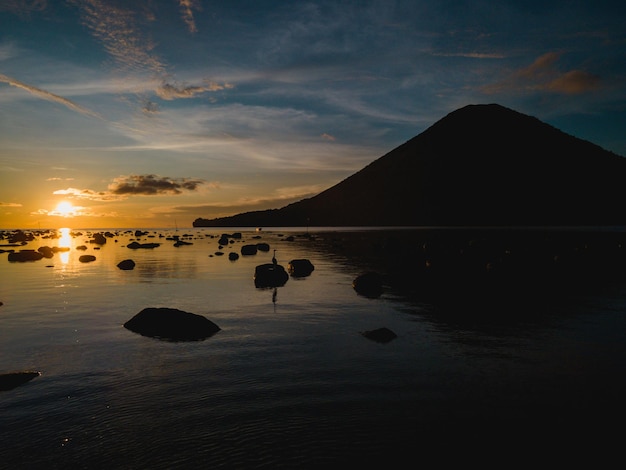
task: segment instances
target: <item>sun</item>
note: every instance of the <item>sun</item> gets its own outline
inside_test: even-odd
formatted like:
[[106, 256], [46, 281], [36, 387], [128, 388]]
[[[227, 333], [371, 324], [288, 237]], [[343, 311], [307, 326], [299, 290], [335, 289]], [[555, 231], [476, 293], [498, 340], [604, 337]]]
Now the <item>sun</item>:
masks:
[[58, 215], [64, 217], [71, 217], [75, 215], [76, 208], [68, 201], [60, 201], [57, 205], [54, 211], [55, 215]]

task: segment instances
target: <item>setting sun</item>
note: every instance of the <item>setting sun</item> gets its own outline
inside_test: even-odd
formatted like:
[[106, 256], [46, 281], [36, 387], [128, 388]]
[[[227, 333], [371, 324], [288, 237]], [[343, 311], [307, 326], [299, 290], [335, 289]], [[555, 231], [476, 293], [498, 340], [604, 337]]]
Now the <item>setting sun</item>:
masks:
[[76, 209], [70, 202], [66, 201], [60, 201], [57, 205], [53, 212], [56, 215], [64, 217], [72, 217], [75, 215]]

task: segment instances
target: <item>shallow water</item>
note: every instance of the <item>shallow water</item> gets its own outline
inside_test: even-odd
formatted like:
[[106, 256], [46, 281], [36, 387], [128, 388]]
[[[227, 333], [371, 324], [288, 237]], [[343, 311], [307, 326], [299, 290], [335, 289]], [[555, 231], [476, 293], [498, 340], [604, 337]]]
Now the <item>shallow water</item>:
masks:
[[[237, 229], [192, 229], [175, 232], [193, 245], [173, 247], [172, 231], [149, 231], [149, 236], [120, 231], [97, 250], [87, 234], [50, 240], [39, 237], [21, 249], [66, 244], [71, 250], [37, 262], [8, 262], [6, 252], [0, 255], [0, 373], [35, 369], [43, 375], [12, 390], [0, 392], [0, 468], [304, 468], [330, 463], [399, 463], [406, 457], [418, 460], [434, 453], [438, 458], [500, 462], [500, 453], [532, 461], [541, 451], [562, 462], [566, 456], [602, 459], [617, 449], [607, 423], [623, 421], [621, 401], [626, 388], [626, 286], [621, 280], [544, 298], [513, 299], [487, 307], [475, 299], [469, 304], [460, 299], [442, 306], [388, 285], [380, 298], [364, 298], [352, 289], [352, 280], [373, 265], [310, 239], [297, 230], [243, 231], [243, 237], [221, 250], [226, 254], [248, 243], [267, 242], [272, 249], [232, 261], [216, 254], [219, 235]], [[122, 324], [145, 307], [172, 307], [206, 316], [222, 329], [204, 342], [169, 342], [141, 336], [124, 329]], [[275, 248], [278, 262], [286, 267], [290, 259], [309, 258], [316, 268], [309, 277], [291, 279], [278, 289], [255, 289], [253, 277], [255, 265], [270, 262]], [[399, 336], [385, 345], [367, 339], [359, 333], [384, 326]], [[161, 243], [158, 248], [132, 250], [125, 245], [134, 240]], [[116, 264], [130, 257], [137, 263], [134, 271], [119, 270]], [[84, 253], [96, 255], [96, 261], [82, 264], [77, 258]], [[334, 235], [313, 233], [318, 240]]]

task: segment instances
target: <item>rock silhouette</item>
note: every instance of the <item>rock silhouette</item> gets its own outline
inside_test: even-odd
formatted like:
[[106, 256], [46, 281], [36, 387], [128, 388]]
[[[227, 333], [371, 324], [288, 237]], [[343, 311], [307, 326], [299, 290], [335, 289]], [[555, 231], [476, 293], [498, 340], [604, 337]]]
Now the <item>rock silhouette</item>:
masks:
[[135, 262], [131, 259], [127, 259], [120, 261], [117, 265], [118, 268], [122, 270], [130, 270], [134, 269], [135, 265]]
[[273, 263], [268, 263], [256, 266], [254, 277], [255, 286], [258, 288], [280, 287], [285, 285], [289, 277], [283, 266]]
[[314, 266], [309, 259], [292, 259], [288, 264], [288, 272], [294, 277], [305, 277], [310, 275], [314, 270]]
[[42, 375], [38, 372], [30, 371], [24, 371], [22, 372], [15, 372], [3, 374], [0, 374], [0, 391], [6, 391], [11, 390], [19, 386], [28, 382], [34, 378]]
[[171, 341], [196, 341], [205, 339], [220, 331], [219, 326], [203, 316], [172, 308], [145, 308], [125, 323], [123, 324], [125, 328], [141, 335]]
[[376, 329], [363, 332], [362, 335], [367, 338], [380, 343], [387, 343], [398, 337], [392, 330], [385, 327]]
[[17, 262], [36, 261], [41, 259], [45, 256], [38, 251], [32, 250], [22, 250], [15, 252], [10, 252], [8, 255], [8, 261]]

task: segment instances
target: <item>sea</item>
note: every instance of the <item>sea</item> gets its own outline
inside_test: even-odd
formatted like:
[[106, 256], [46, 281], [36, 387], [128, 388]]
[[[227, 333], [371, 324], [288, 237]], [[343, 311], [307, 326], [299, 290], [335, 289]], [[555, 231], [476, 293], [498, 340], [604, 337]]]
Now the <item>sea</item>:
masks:
[[[626, 277], [616, 268], [606, 277], [603, 264], [589, 264], [582, 280], [578, 270], [564, 282], [553, 278], [556, 272], [525, 271], [512, 290], [496, 283], [484, 289], [467, 279], [468, 290], [456, 288], [467, 272], [455, 277], [455, 285], [434, 287], [421, 276], [411, 276], [417, 254], [442, 233], [423, 228], [205, 228], [93, 230], [72, 228], [32, 231], [32, 239], [13, 246], [5, 239], [0, 241], [0, 373], [35, 371], [41, 374], [24, 384], [0, 392], [0, 469], [47, 469], [322, 468], [330, 464], [338, 468], [438, 468], [452, 464], [510, 468], [544, 465], [591, 464], [600, 469], [623, 457], [626, 389]], [[206, 317], [221, 328], [215, 335], [197, 341], [173, 341], [137, 334], [123, 324], [149, 306], [174, 308]], [[273, 260], [287, 269], [292, 260], [309, 259], [315, 270], [274, 287], [256, 287], [255, 267]], [[353, 282], [366, 271], [382, 273], [382, 291], [370, 296], [356, 291]], [[9, 251], [44, 247], [65, 247], [38, 261], [9, 262]], [[386, 342], [373, 340], [366, 333], [383, 327], [395, 334]], [[135, 261], [135, 269], [123, 270], [117, 265], [126, 258]], [[264, 246], [254, 254], [241, 255], [244, 245]], [[94, 243], [94, 233], [105, 234], [106, 243]], [[131, 248], [133, 242], [155, 244], [150, 248]], [[543, 280], [540, 288], [532, 282], [535, 275]], [[95, 257], [91, 262], [79, 260], [85, 254]], [[527, 231], [515, 235], [523, 241]]]

